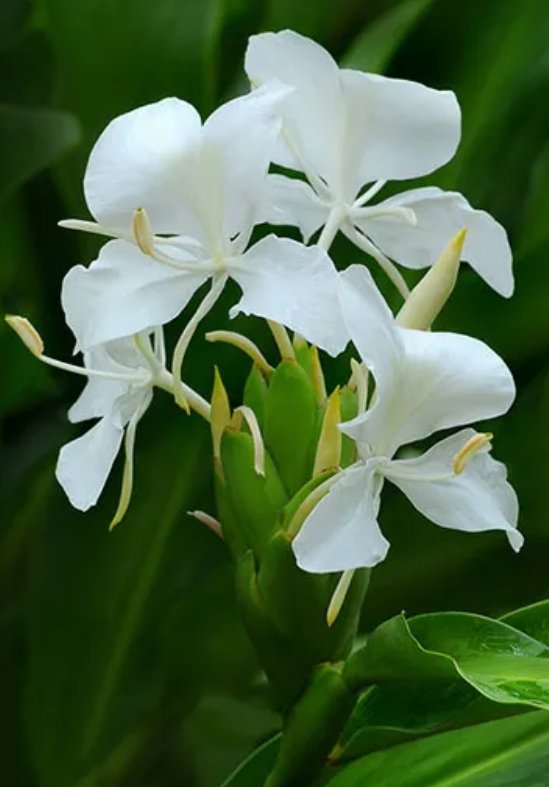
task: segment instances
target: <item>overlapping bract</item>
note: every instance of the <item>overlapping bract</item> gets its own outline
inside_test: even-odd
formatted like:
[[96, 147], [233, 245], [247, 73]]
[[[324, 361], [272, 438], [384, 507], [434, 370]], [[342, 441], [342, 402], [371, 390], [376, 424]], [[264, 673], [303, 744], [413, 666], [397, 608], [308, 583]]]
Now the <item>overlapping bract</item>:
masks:
[[[465, 226], [469, 231], [462, 255], [495, 290], [508, 297], [513, 289], [510, 249], [504, 229], [485, 212], [473, 209], [461, 195], [427, 186], [369, 204], [386, 182], [428, 175], [451, 159], [460, 139], [460, 113], [455, 94], [411, 82], [341, 69], [321, 46], [290, 31], [252, 37], [245, 60], [252, 91], [221, 106], [203, 123], [190, 103], [171, 97], [128, 113], [110, 122], [92, 151], [84, 181], [86, 200], [95, 222], [67, 221], [65, 225], [110, 237], [91, 266], [71, 268], [62, 286], [62, 306], [92, 379], [68, 415], [72, 420], [101, 419], [88, 432], [62, 449], [57, 474], [73, 505], [84, 510], [97, 501], [126, 431], [127, 466], [131, 468], [135, 426], [149, 405], [154, 385], [177, 394], [182, 356], [199, 322], [232, 277], [243, 293], [230, 312], [260, 316], [290, 329], [334, 356], [351, 341], [376, 385], [366, 410], [340, 428], [356, 442], [358, 461], [335, 476], [328, 494], [311, 510], [293, 544], [299, 565], [307, 571], [328, 572], [374, 565], [384, 559], [389, 546], [377, 523], [381, 489], [386, 478], [399, 487], [417, 509], [438, 525], [469, 531], [503, 529], [516, 550], [523, 541], [517, 530], [517, 502], [502, 465], [489, 456], [489, 440], [467, 428], [443, 440], [415, 459], [394, 458], [400, 447], [445, 429], [506, 413], [514, 398], [513, 379], [502, 360], [480, 341], [465, 336], [399, 328], [365, 267], [354, 265], [339, 275], [327, 251], [338, 230], [387, 269], [392, 260], [415, 269], [432, 265], [451, 236]], [[174, 354], [173, 376], [167, 371], [161, 342], [150, 343], [150, 333], [178, 317], [198, 290], [211, 279], [212, 289], [184, 330]], [[305, 243], [270, 234], [256, 241], [253, 229], [264, 223], [299, 226]], [[293, 170], [292, 176], [268, 171], [272, 163]], [[195, 394], [199, 412], [207, 419], [209, 405]], [[315, 245], [309, 239], [322, 229]]]

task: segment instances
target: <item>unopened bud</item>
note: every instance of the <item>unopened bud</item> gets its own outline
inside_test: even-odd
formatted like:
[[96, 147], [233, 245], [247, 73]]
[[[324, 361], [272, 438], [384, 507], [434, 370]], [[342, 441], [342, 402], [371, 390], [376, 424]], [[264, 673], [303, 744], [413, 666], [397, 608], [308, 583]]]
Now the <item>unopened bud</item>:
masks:
[[320, 361], [317, 347], [313, 345], [310, 349], [311, 367], [310, 372], [312, 384], [316, 399], [319, 404], [323, 405], [326, 400], [326, 391], [324, 375]]
[[401, 309], [396, 319], [397, 324], [403, 327], [424, 330], [428, 330], [449, 298], [456, 283], [463, 248], [467, 233], [467, 228], [462, 228], [449, 242], [436, 262], [415, 287]]
[[327, 469], [339, 466], [341, 458], [342, 434], [339, 429], [338, 426], [341, 421], [340, 400], [340, 392], [338, 387], [327, 400], [322, 424], [320, 436], [317, 447], [313, 471], [313, 476], [318, 474]]
[[211, 402], [211, 414], [210, 419], [214, 459], [220, 460], [220, 450], [222, 435], [231, 418], [230, 406], [227, 393], [217, 367], [214, 367], [214, 383]]
[[44, 344], [40, 335], [29, 320], [23, 317], [15, 315], [5, 315], [5, 322], [12, 328], [32, 354], [39, 357], [43, 354], [44, 348]]
[[154, 255], [154, 237], [148, 215], [143, 208], [139, 208], [134, 211], [132, 222], [132, 231], [135, 242], [141, 251], [148, 256]]

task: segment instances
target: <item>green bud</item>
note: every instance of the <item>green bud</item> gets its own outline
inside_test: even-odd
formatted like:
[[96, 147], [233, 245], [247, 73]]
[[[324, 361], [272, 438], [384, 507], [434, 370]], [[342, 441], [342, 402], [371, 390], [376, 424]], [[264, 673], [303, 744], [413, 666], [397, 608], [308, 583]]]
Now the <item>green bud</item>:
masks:
[[348, 719], [356, 701], [355, 695], [348, 687], [342, 677], [340, 669], [337, 665], [320, 665], [314, 672], [308, 687], [292, 709], [286, 721], [279, 753], [274, 769], [266, 782], [265, 787], [302, 787], [312, 783], [324, 766]]
[[258, 366], [254, 364], [247, 378], [244, 389], [243, 398], [243, 404], [249, 407], [254, 411], [260, 427], [263, 427], [264, 423], [268, 388], [265, 378]]
[[271, 376], [268, 390], [265, 415], [264, 432], [265, 444], [278, 470], [281, 479], [290, 496], [311, 478], [318, 426], [318, 411], [315, 394], [311, 382], [306, 373], [295, 360], [283, 360]]
[[[351, 389], [349, 386], [344, 386], [340, 392], [341, 421], [342, 423], [353, 419], [358, 413], [356, 391]], [[356, 445], [352, 439], [343, 434], [342, 436], [341, 459], [341, 467], [344, 468], [356, 461]]]

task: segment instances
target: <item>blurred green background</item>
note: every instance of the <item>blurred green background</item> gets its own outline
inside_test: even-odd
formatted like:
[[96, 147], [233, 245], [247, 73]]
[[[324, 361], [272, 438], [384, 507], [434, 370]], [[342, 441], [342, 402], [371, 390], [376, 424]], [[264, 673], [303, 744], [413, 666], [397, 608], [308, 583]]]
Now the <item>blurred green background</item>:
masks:
[[[508, 228], [515, 254], [517, 293], [510, 303], [497, 297], [468, 268], [462, 271], [456, 293], [438, 325], [486, 339], [512, 365], [520, 392], [511, 414], [493, 426], [496, 456], [506, 461], [521, 502], [525, 549], [516, 557], [499, 534], [471, 536], [443, 531], [422, 520], [397, 494], [387, 493], [381, 521], [393, 545], [388, 561], [375, 573], [363, 618], [365, 627], [404, 608], [409, 612], [456, 608], [496, 613], [549, 596], [549, 526], [546, 501], [549, 478], [549, 5], [541, 0], [157, 0], [1, 0], [0, 11], [0, 291], [2, 311], [26, 314], [40, 328], [50, 355], [69, 357], [73, 346], [59, 306], [59, 282], [70, 265], [93, 260], [98, 240], [58, 229], [55, 222], [69, 216], [87, 217], [81, 187], [86, 158], [98, 133], [114, 115], [170, 94], [189, 99], [206, 115], [220, 102], [246, 89], [241, 64], [248, 34], [290, 27], [317, 39], [345, 64], [455, 90], [463, 110], [463, 141], [456, 159], [427, 182], [464, 192], [474, 205], [489, 210]], [[279, 726], [233, 603], [230, 568], [222, 542], [185, 513], [193, 507], [213, 511], [208, 433], [203, 423], [176, 413], [167, 398], [159, 395], [138, 436], [136, 492], [126, 521], [111, 535], [105, 530], [117, 501], [120, 466], [95, 511], [84, 515], [71, 509], [52, 476], [57, 449], [79, 432], [66, 422], [66, 409], [81, 389], [81, 381], [41, 367], [2, 324], [1, 349], [2, 474], [0, 580], [1, 782], [12, 787], [215, 786], [254, 745]], [[197, 339], [187, 366], [190, 382], [209, 395], [213, 362], [218, 363], [234, 402], [238, 401], [248, 363], [235, 351]], [[225, 302], [205, 327], [227, 325]], [[335, 252], [348, 261], [355, 258], [341, 241]], [[260, 325], [252, 329], [272, 354]], [[330, 371], [334, 385], [343, 365]]]

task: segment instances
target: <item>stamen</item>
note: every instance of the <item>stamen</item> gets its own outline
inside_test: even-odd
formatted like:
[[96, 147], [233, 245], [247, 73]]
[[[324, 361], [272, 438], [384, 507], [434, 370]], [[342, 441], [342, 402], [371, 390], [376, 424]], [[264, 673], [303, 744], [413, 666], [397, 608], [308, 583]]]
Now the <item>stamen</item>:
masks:
[[221, 523], [212, 516], [201, 510], [196, 510], [194, 511], [188, 511], [187, 514], [205, 525], [222, 539], [224, 538]]
[[313, 345], [310, 349], [311, 367], [311, 380], [318, 404], [323, 405], [327, 397], [324, 375], [319, 356], [317, 347]]
[[326, 619], [327, 624], [330, 628], [336, 620], [340, 612], [355, 573], [355, 569], [351, 569], [343, 572], [333, 593], [327, 610]]
[[135, 436], [138, 423], [148, 406], [148, 402], [145, 407], [142, 407], [133, 415], [126, 428], [125, 439], [125, 461], [120, 496], [118, 506], [109, 527], [109, 532], [121, 522], [125, 515], [129, 506], [133, 489]]
[[294, 514], [288, 525], [287, 533], [292, 538], [296, 536], [305, 520], [320, 500], [329, 492], [331, 487], [339, 477], [339, 473], [328, 478], [313, 489], [301, 503]]
[[409, 297], [410, 293], [409, 287], [400, 272], [396, 267], [363, 233], [358, 231], [355, 227], [352, 227], [350, 232], [351, 238], [356, 245], [375, 259], [405, 300]]
[[223, 275], [213, 282], [212, 287], [201, 303], [181, 334], [174, 350], [172, 362], [172, 369], [175, 401], [189, 414], [189, 404], [185, 396], [181, 377], [182, 371], [182, 365], [186, 351], [199, 323], [210, 311], [222, 293], [228, 277], [227, 275]]
[[338, 427], [341, 420], [340, 397], [340, 392], [338, 386], [328, 399], [322, 423], [321, 431], [316, 452], [313, 470], [313, 477], [330, 468], [338, 467], [340, 463], [341, 457], [342, 435]]
[[253, 443], [254, 451], [254, 470], [258, 475], [265, 476], [265, 448], [258, 421], [254, 411], [249, 407], [244, 405], [235, 409], [233, 419], [233, 425], [238, 429], [240, 429], [243, 417], [246, 422], [250, 431]]
[[5, 315], [5, 322], [10, 326], [33, 355], [37, 357], [41, 357], [44, 350], [44, 344], [40, 335], [29, 320], [23, 317], [16, 315]]
[[453, 462], [453, 468], [456, 476], [462, 473], [477, 453], [485, 446], [490, 443], [493, 438], [493, 433], [479, 433], [471, 437], [454, 457]]
[[151, 379], [151, 375], [146, 369], [135, 370], [135, 372], [117, 372], [83, 367], [61, 361], [43, 354], [44, 347], [42, 339], [32, 324], [25, 318], [14, 315], [7, 315], [5, 319], [9, 326], [14, 330], [25, 345], [39, 361], [49, 366], [73, 373], [88, 377], [92, 377], [137, 383], [144, 383]]
[[352, 372], [350, 384], [356, 386], [357, 396], [357, 414], [361, 414], [365, 412], [367, 405], [369, 381], [369, 373], [362, 363], [351, 357], [350, 364]]
[[276, 322], [270, 320], [266, 320], [271, 331], [281, 356], [282, 360], [296, 360], [295, 352], [285, 327]]
[[274, 369], [268, 362], [255, 343], [248, 338], [236, 332], [221, 330], [206, 333], [205, 337], [208, 342], [216, 342], [221, 341], [236, 347], [248, 355], [268, 379]]
[[372, 185], [365, 193], [354, 202], [353, 208], [362, 207], [380, 191], [384, 187], [388, 180], [379, 180]]
[[144, 208], [139, 208], [134, 211], [132, 222], [132, 230], [133, 238], [136, 244], [143, 253], [148, 256], [154, 256], [154, 237], [148, 215]]
[[132, 234], [127, 232], [126, 233], [107, 228], [97, 222], [75, 219], [66, 219], [58, 222], [58, 226], [62, 228], [90, 233], [113, 238], [118, 238], [132, 241]]

